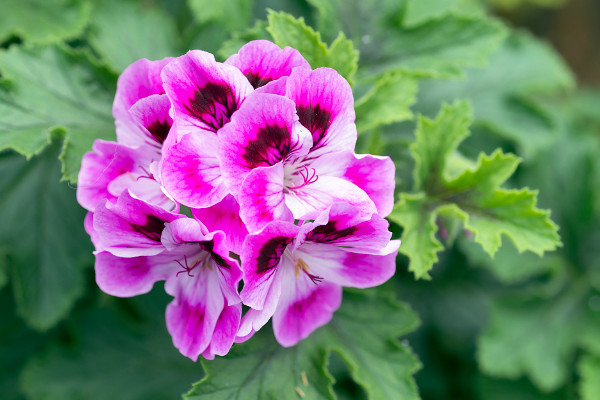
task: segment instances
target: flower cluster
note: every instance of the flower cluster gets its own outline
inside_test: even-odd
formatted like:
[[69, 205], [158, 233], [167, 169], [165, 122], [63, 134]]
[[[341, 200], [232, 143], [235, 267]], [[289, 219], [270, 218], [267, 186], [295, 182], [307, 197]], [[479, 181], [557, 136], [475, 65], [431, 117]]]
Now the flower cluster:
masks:
[[[166, 322], [176, 348], [192, 359], [226, 354], [235, 341], [244, 341], [272, 319], [275, 336], [283, 346], [292, 346], [329, 321], [341, 302], [342, 287], [371, 287], [383, 283], [393, 275], [399, 241], [392, 241], [385, 218], [393, 207], [394, 166], [389, 158], [355, 154], [356, 132], [353, 98], [350, 86], [336, 71], [324, 67], [313, 70], [296, 49], [282, 49], [268, 41], [253, 41], [222, 64], [209, 53], [193, 50], [182, 56], [155, 61], [139, 60], [128, 67], [119, 78], [113, 109], [116, 122], [117, 143], [97, 140], [82, 161], [77, 194], [80, 204], [89, 211], [84, 224], [96, 248], [96, 280], [100, 288], [110, 295], [126, 297], [149, 292], [156, 281], [165, 280], [165, 291], [175, 298], [166, 309]], [[242, 318], [242, 303], [250, 307]]]

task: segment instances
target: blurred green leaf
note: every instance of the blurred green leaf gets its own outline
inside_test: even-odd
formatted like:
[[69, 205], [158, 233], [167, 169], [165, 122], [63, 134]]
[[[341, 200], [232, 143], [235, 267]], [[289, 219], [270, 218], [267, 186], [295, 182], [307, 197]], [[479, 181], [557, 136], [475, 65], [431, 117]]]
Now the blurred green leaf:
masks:
[[245, 28], [250, 22], [252, 4], [252, 0], [229, 0], [225, 1], [203, 0], [188, 0], [189, 6], [196, 20], [202, 24], [209, 22], [217, 22], [222, 26], [230, 30], [237, 30]]
[[81, 158], [85, 152], [90, 151], [94, 139], [110, 139], [115, 137], [114, 123], [111, 114], [111, 109], [114, 86], [114, 78], [107, 71], [92, 64], [85, 53], [75, 52], [59, 47], [49, 47], [28, 49], [16, 47], [0, 52], [0, 71], [3, 75], [4, 85], [9, 90], [0, 90], [0, 150], [12, 149], [28, 157], [38, 154], [49, 144], [51, 133], [65, 137], [61, 155], [63, 179], [75, 183], [80, 166]]
[[316, 32], [310, 27], [306, 25], [303, 18], [296, 19], [291, 15], [284, 12], [277, 12], [270, 10], [268, 16], [268, 25], [266, 29], [271, 35], [275, 43], [281, 47], [289, 46], [295, 48], [303, 55], [313, 68], [324, 67], [329, 67], [334, 69], [344, 77], [350, 81], [357, 68], [358, 58], [358, 51], [354, 49], [352, 42], [346, 38], [341, 32], [328, 48], [326, 44], [322, 42], [320, 33]]
[[480, 0], [407, 0], [406, 8], [402, 20], [402, 24], [406, 27], [414, 27], [431, 19], [435, 19], [450, 12], [471, 15], [483, 15], [485, 8]]
[[[28, 399], [36, 400], [71, 399], [102, 400], [153, 400], [174, 399], [189, 388], [189, 383], [204, 375], [200, 366], [181, 355], [173, 345], [165, 326], [164, 315], [166, 296], [152, 294], [133, 300], [111, 300], [102, 305], [80, 312], [69, 324], [69, 333], [74, 339], [69, 343], [53, 343], [46, 351], [29, 362], [21, 377], [21, 387]], [[115, 305], [120, 305], [125, 309], [119, 310]], [[126, 312], [134, 314], [126, 318]]]
[[600, 398], [600, 357], [590, 355], [586, 355], [579, 360], [578, 367], [580, 378], [579, 390], [582, 400], [595, 400]]
[[13, 290], [19, 314], [34, 328], [43, 330], [52, 326], [65, 316], [83, 292], [82, 268], [91, 261], [91, 245], [83, 229], [84, 210], [77, 205], [75, 198], [75, 190], [65, 183], [60, 183], [60, 168], [57, 158], [61, 145], [56, 142], [45, 151], [28, 162], [23, 157], [11, 152], [0, 153], [0, 165], [3, 172], [0, 176], [0, 218], [3, 222], [0, 232], [0, 240], [8, 256], [0, 258], [0, 262], [6, 262], [11, 274]]
[[372, 88], [363, 96], [357, 100], [355, 104], [356, 114], [356, 123], [359, 134], [376, 128], [380, 126], [411, 119], [413, 115], [409, 108], [416, 102], [417, 84], [417, 80], [410, 75], [399, 72], [382, 75], [376, 80]]
[[231, 38], [225, 41], [217, 53], [222, 59], [226, 59], [230, 56], [238, 52], [240, 48], [248, 42], [253, 40], [270, 39], [270, 37], [266, 29], [266, 22], [259, 20], [254, 24], [254, 26], [245, 30], [234, 32]]
[[109, 66], [114, 72], [121, 73], [127, 66], [141, 58], [156, 60], [166, 57], [179, 55], [179, 38], [174, 20], [166, 13], [157, 8], [141, 2], [132, 2], [125, 0], [106, 0], [95, 3], [88, 40], [93, 48], [100, 56], [101, 60]]
[[0, 16], [0, 42], [4, 41], [12, 34], [22, 37], [27, 43], [45, 44], [50, 43], [57, 43], [69, 39], [73, 39], [82, 34], [88, 23], [91, 13], [91, 5], [88, 1], [80, 0], [29, 0], [25, 2], [18, 0], [3, 0]]
[[474, 109], [475, 125], [514, 141], [526, 157], [556, 138], [553, 134], [556, 130], [551, 115], [534, 100], [533, 96], [545, 96], [562, 92], [573, 87], [573, 78], [565, 64], [553, 50], [546, 44], [525, 33], [514, 33], [504, 43], [498, 52], [491, 56], [488, 68], [468, 70], [465, 81], [426, 81], [422, 83], [418, 102], [415, 108], [427, 115], [433, 116], [442, 101], [453, 101], [457, 99], [471, 99]]
[[370, 399], [419, 399], [412, 377], [420, 365], [410, 349], [397, 342], [395, 338], [413, 330], [418, 323], [415, 314], [406, 306], [373, 291], [366, 293], [345, 292], [342, 307], [335, 313], [331, 322], [313, 333], [294, 347], [284, 348], [275, 342], [270, 332], [260, 332], [248, 342], [234, 347], [228, 356], [212, 361], [203, 361], [207, 374], [205, 379], [194, 385], [194, 389], [184, 397], [188, 400], [197, 399], [256, 399], [271, 398], [295, 400], [299, 398], [316, 399], [336, 399], [331, 387], [333, 381], [326, 368], [329, 351], [335, 351], [348, 365], [354, 380], [364, 388]]

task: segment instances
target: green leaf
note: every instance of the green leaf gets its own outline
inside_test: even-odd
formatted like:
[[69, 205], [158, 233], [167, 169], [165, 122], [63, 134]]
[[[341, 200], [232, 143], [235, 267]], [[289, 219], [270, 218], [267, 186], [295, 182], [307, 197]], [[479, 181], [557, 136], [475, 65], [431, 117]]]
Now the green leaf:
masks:
[[75, 301], [83, 292], [82, 267], [92, 263], [91, 256], [92, 248], [83, 228], [84, 210], [76, 204], [74, 189], [65, 183], [60, 184], [60, 169], [57, 157], [60, 148], [59, 143], [55, 143], [42, 154], [28, 162], [22, 157], [11, 152], [0, 153], [0, 165], [3, 172], [0, 176], [0, 218], [3, 222], [0, 231], [0, 242], [6, 246], [8, 264], [11, 274], [13, 290], [19, 314], [34, 328], [43, 330], [52, 326], [67, 314]]
[[143, 58], [157, 60], [166, 57], [179, 55], [179, 38], [174, 20], [165, 12], [144, 3], [115, 0], [109, 0], [96, 3], [91, 23], [90, 33], [88, 39], [94, 49], [105, 63], [115, 72], [120, 73], [133, 62]]
[[440, 102], [458, 99], [471, 99], [474, 109], [475, 125], [513, 141], [518, 144], [520, 150], [525, 156], [529, 156], [555, 138], [553, 134], [556, 128], [551, 115], [535, 101], [534, 96], [545, 96], [561, 92], [573, 87], [573, 77], [560, 57], [546, 44], [525, 33], [515, 33], [508, 38], [498, 52], [493, 55], [487, 68], [469, 70], [465, 81], [426, 81], [422, 83], [416, 108], [427, 115], [432, 115], [436, 112]]
[[440, 181], [444, 180], [444, 173], [447, 158], [469, 134], [468, 128], [471, 122], [471, 106], [464, 101], [451, 106], [444, 104], [435, 121], [420, 116], [415, 135], [415, 142], [409, 147], [415, 160], [414, 179], [415, 191], [422, 189], [431, 190]]
[[600, 357], [590, 355], [586, 355], [580, 359], [578, 363], [578, 369], [580, 377], [579, 390], [582, 400], [595, 400], [600, 398], [600, 380], [598, 379], [600, 376]]
[[403, 25], [407, 27], [413, 27], [423, 23], [428, 20], [438, 18], [451, 12], [470, 15], [482, 15], [485, 9], [481, 1], [473, 0], [407, 0], [405, 11], [402, 21]]
[[[437, 231], [435, 224], [438, 215], [461, 221], [466, 229], [474, 234], [475, 239], [492, 257], [501, 245], [503, 235], [509, 238], [520, 252], [528, 250], [540, 255], [561, 245], [557, 232], [558, 228], [549, 218], [550, 212], [535, 208], [537, 192], [526, 189], [512, 190], [499, 188], [516, 169], [520, 159], [510, 154], [505, 154], [498, 150], [488, 156], [482, 153], [474, 165], [452, 156], [462, 140], [468, 136], [468, 125], [470, 121], [471, 109], [467, 103], [462, 102], [451, 106], [444, 105], [435, 121], [422, 117], [418, 121], [415, 142], [410, 146], [415, 162], [414, 177], [416, 197], [403, 196], [390, 218], [404, 227], [400, 251], [412, 258], [410, 270], [414, 271], [417, 277], [428, 277], [427, 272], [437, 260], [436, 253], [442, 248], [434, 236]], [[456, 165], [465, 167], [461, 172]]]
[[166, 295], [157, 296], [153, 293], [140, 298], [124, 300], [103, 298], [103, 304], [83, 310], [70, 321], [67, 334], [74, 339], [66, 343], [57, 341], [28, 363], [21, 377], [21, 387], [28, 399], [37, 400], [81, 399], [92, 400], [152, 400], [175, 399], [189, 388], [189, 384], [203, 375], [199, 365], [181, 355], [173, 345], [164, 323], [164, 311], [167, 300]]
[[63, 178], [75, 183], [80, 166], [81, 158], [85, 152], [89, 151], [95, 139], [113, 139], [115, 135], [114, 124], [111, 113], [114, 85], [114, 77], [105, 70], [92, 64], [85, 53], [74, 52], [58, 47], [51, 46], [42, 48], [28, 49], [13, 47], [6, 51], [0, 51], [0, 71], [3, 75], [5, 90], [0, 89], [0, 150], [12, 149], [30, 158], [44, 149], [50, 142], [51, 133], [66, 136], [61, 157]]
[[3, 0], [2, 5], [3, 11], [0, 15], [0, 42], [4, 41], [12, 34], [22, 37], [27, 43], [43, 44], [60, 42], [64, 40], [75, 38], [82, 34], [89, 21], [91, 10], [91, 4], [83, 0], [29, 0], [25, 3], [18, 0]]
[[424, 194], [419, 194], [415, 195], [403, 194], [391, 213], [387, 218], [405, 228], [402, 237], [402, 241], [399, 252], [406, 255], [410, 260], [409, 270], [413, 272], [417, 278], [421, 278], [430, 279], [428, 272], [431, 268], [438, 260], [437, 253], [444, 249], [441, 243], [436, 239], [435, 235], [438, 230], [436, 223], [437, 213], [429, 209]]
[[370, 58], [362, 65], [367, 68], [369, 74], [378, 73], [390, 69], [396, 69], [414, 72], [426, 77], [443, 78], [461, 76], [463, 67], [481, 67], [486, 65], [489, 56], [500, 44], [505, 35], [505, 28], [498, 22], [489, 18], [482, 17], [462, 16], [449, 14], [440, 18], [428, 20], [424, 23], [413, 28], [398, 28], [388, 33], [388, 39], [377, 45], [381, 48], [377, 56]]
[[284, 12], [275, 12], [269, 9], [267, 30], [271, 35], [275, 43], [281, 47], [289, 46], [295, 48], [303, 55], [313, 68], [324, 67], [329, 67], [335, 69], [345, 78], [350, 80], [357, 68], [358, 60], [358, 51], [354, 49], [352, 42], [346, 38], [344, 34], [340, 32], [329, 48], [322, 42], [320, 34], [316, 32], [310, 27], [306, 25], [303, 18], [296, 19], [291, 15]]
[[331, 387], [333, 380], [326, 367], [329, 354], [333, 350], [347, 363], [354, 380], [364, 388], [370, 399], [419, 399], [412, 376], [419, 368], [419, 363], [408, 347], [397, 342], [396, 338], [413, 330], [417, 324], [417, 318], [409, 308], [388, 298], [371, 291], [366, 293], [344, 292], [344, 301], [330, 323], [314, 332], [310, 337], [290, 348], [284, 348], [275, 342], [268, 326], [249, 341], [234, 347], [228, 356], [211, 361], [202, 361], [208, 375], [195, 385], [193, 390], [185, 396], [185, 400], [204, 399], [286, 399], [295, 400], [299, 398], [316, 399], [336, 399]]
[[580, 334], [589, 323], [599, 324], [600, 320], [587, 312], [588, 282], [579, 282], [554, 298], [548, 299], [513, 297], [497, 300], [492, 307], [490, 323], [479, 340], [478, 347], [478, 361], [483, 372], [499, 377], [516, 378], [524, 374], [528, 375], [536, 386], [545, 391], [550, 391], [558, 388], [567, 380], [571, 371], [572, 360], [580, 338]]
[[254, 26], [243, 31], [237, 31], [233, 33], [232, 37], [223, 43], [221, 47], [217, 52], [217, 55], [223, 59], [226, 59], [230, 56], [238, 52], [240, 48], [248, 42], [253, 40], [270, 39], [269, 35], [266, 29], [266, 22], [259, 20], [255, 22]]
[[7, 254], [6, 255], [7, 250], [3, 245], [1, 249], [0, 247], [0, 290], [8, 283], [9, 277], [8, 265]]
[[411, 119], [413, 115], [409, 108], [416, 102], [417, 84], [417, 80], [409, 75], [401, 73], [385, 74], [378, 78], [373, 87], [355, 103], [357, 129], [359, 134], [376, 128], [380, 126]]
[[203, 0], [188, 0], [189, 7], [197, 21], [202, 24], [210, 22], [217, 22], [222, 26], [229, 30], [237, 30], [242, 29], [249, 25], [251, 16], [252, 4], [252, 0], [231, 0], [225, 1]]

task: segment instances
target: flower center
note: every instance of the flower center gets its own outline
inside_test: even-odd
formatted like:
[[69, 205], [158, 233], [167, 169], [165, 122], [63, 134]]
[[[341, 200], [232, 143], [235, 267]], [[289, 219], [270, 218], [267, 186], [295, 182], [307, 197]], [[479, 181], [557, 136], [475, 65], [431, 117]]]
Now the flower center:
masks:
[[205, 268], [211, 269], [210, 262], [210, 258], [203, 254], [190, 264], [188, 261], [187, 257], [185, 254], [182, 260], [175, 260], [183, 270], [176, 272], [176, 278], [182, 273], [186, 273], [190, 277], [195, 277], [191, 273], [195, 268], [201, 265]]
[[316, 182], [318, 181], [318, 176], [314, 168], [309, 169], [305, 164], [300, 167], [295, 169], [296, 170], [288, 177], [286, 173], [286, 179], [285, 188], [288, 190], [297, 190]]

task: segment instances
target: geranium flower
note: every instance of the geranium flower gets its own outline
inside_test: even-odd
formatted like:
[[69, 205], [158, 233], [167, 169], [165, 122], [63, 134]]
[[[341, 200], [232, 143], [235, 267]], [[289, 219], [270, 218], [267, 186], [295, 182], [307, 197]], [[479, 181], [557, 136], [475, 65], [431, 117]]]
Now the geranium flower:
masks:
[[229, 258], [229, 250], [225, 244], [225, 233], [221, 231], [210, 232], [200, 221], [169, 212], [132, 197], [125, 191], [114, 204], [103, 202], [99, 204], [94, 215], [94, 227], [97, 237], [97, 248], [95, 269], [97, 285], [106, 293], [121, 297], [130, 297], [149, 292], [156, 281], [165, 280], [165, 291], [175, 298], [168, 306], [166, 312], [167, 327], [175, 346], [186, 356], [194, 360], [201, 354], [210, 360], [216, 355], [224, 355], [229, 351], [237, 332], [241, 315], [241, 302], [237, 290], [242, 273], [235, 260]]
[[261, 231], [249, 235], [245, 240], [241, 257], [244, 274], [244, 286], [241, 294], [242, 302], [252, 308], [244, 315], [238, 334], [238, 341], [246, 340], [273, 318], [273, 327], [276, 339], [284, 346], [293, 346], [319, 327], [328, 323], [336, 309], [341, 305], [342, 287], [366, 288], [379, 285], [388, 280], [395, 272], [395, 260], [400, 242], [396, 240], [390, 241], [391, 234], [388, 230], [388, 223], [375, 213], [369, 218], [362, 217], [355, 208], [343, 203], [336, 203], [323, 212], [312, 222], [306, 222], [300, 226], [284, 221], [274, 221], [266, 225]]
[[224, 63], [216, 62], [212, 54], [197, 50], [193, 50], [169, 63], [162, 72], [165, 90], [172, 103], [172, 115], [174, 119], [177, 143], [164, 156], [161, 175], [166, 189], [177, 201], [190, 207], [198, 208], [211, 206], [222, 200], [229, 192], [223, 181], [217, 156], [220, 131], [228, 123], [255, 87], [265, 90], [276, 80], [286, 76], [297, 66], [308, 68], [308, 64], [295, 49], [288, 48], [282, 49], [267, 41], [254, 41], [244, 46], [239, 52]]

